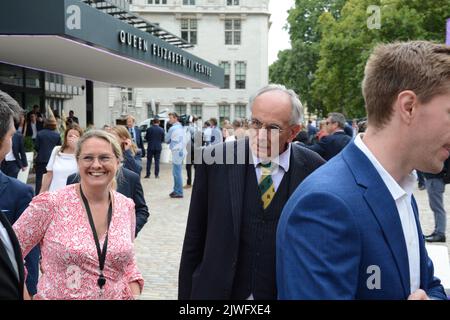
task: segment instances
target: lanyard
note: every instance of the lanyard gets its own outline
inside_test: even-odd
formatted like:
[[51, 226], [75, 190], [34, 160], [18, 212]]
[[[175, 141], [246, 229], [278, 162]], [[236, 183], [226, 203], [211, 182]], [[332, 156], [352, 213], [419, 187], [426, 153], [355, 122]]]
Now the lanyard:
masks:
[[109, 196], [109, 200], [110, 200], [109, 204], [108, 215], [108, 225], [106, 235], [102, 249], [100, 249], [100, 245], [95, 226], [89, 204], [84, 194], [80, 184], [80, 193], [88, 215], [89, 221], [95, 242], [96, 246], [99, 263], [100, 274], [97, 283], [101, 290], [105, 284], [106, 280], [103, 274], [104, 265], [107, 251], [108, 237], [109, 233], [108, 233], [111, 220], [112, 216], [112, 207], [111, 196]]

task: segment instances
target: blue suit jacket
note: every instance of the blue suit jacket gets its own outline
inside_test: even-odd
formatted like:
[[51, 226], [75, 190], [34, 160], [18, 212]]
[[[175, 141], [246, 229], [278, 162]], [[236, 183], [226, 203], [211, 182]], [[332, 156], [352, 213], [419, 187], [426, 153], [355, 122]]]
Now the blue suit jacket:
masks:
[[318, 142], [311, 146], [305, 146], [308, 148], [316, 152], [323, 157], [327, 161], [334, 157], [336, 155], [351, 141], [351, 137], [344, 132], [340, 131], [341, 132], [335, 132], [334, 134], [322, 137]]
[[35, 144], [35, 148], [37, 152], [37, 156], [35, 160], [36, 163], [43, 163], [47, 164], [50, 158], [52, 152], [55, 146], [61, 145], [61, 138], [58, 132], [47, 129], [42, 129], [44, 130], [39, 131], [36, 138]]
[[[280, 219], [277, 232], [277, 280], [279, 299], [406, 299], [410, 294], [410, 281], [407, 251], [400, 219], [394, 200], [378, 173], [369, 160], [352, 142], [337, 156], [312, 174], [299, 186], [285, 206]], [[433, 265], [427, 254], [417, 212], [417, 204], [413, 201], [419, 238], [420, 254], [420, 288], [426, 291], [430, 297], [445, 299], [444, 289], [440, 284], [440, 280], [434, 277]], [[372, 270], [374, 266], [379, 268], [380, 289], [369, 289], [376, 273]]]
[[136, 144], [139, 149], [141, 149], [142, 153], [141, 156], [144, 157], [145, 157], [145, 149], [142, 138], [142, 134], [138, 126], [135, 126], [134, 129], [136, 137]]
[[25, 184], [14, 178], [7, 176], [0, 171], [0, 208], [2, 212], [8, 219], [11, 225], [19, 218], [22, 213], [28, 206], [34, 195], [33, 188], [29, 185]]
[[148, 150], [159, 151], [163, 150], [162, 149], [162, 142], [164, 142], [164, 135], [165, 137], [164, 129], [159, 126], [155, 125], [153, 125], [147, 129], [145, 138], [148, 143]]
[[21, 132], [20, 131], [16, 131], [13, 136], [12, 139], [12, 151], [15, 158], [16, 159], [16, 163], [19, 168], [27, 167], [28, 163], [25, 152], [23, 136]]

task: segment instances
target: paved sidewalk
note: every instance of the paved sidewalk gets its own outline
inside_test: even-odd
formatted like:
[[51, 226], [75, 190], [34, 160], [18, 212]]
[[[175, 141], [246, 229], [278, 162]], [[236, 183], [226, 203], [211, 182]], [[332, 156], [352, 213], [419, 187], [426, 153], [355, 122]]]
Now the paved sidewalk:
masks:
[[[178, 270], [190, 199], [191, 189], [184, 190], [185, 194], [183, 199], [170, 199], [169, 194], [172, 190], [173, 182], [170, 164], [161, 164], [160, 179], [154, 179], [153, 175], [148, 179], [142, 179], [145, 196], [150, 212], [150, 218], [147, 224], [141, 231], [135, 242], [138, 265], [145, 279], [145, 286], [142, 299], [177, 299]], [[434, 226], [434, 217], [429, 207], [426, 191], [415, 190], [415, 194], [419, 207], [422, 227], [425, 234], [430, 234]], [[444, 201], [448, 214], [450, 211], [450, 186], [447, 186]], [[447, 226], [447, 249], [450, 239], [450, 221]], [[183, 182], [186, 182], [186, 172], [183, 167]], [[145, 168], [145, 159], [142, 164]]]

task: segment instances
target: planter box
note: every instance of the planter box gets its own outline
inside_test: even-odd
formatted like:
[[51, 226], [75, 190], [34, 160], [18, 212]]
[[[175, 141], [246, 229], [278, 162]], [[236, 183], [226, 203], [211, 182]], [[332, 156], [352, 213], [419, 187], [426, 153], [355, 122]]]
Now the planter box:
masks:
[[20, 170], [17, 179], [19, 180], [26, 184], [28, 179], [29, 173], [29, 172], [32, 168], [33, 164], [33, 160], [34, 154], [33, 152], [26, 152], [27, 162], [28, 160], [28, 166], [25, 171]]

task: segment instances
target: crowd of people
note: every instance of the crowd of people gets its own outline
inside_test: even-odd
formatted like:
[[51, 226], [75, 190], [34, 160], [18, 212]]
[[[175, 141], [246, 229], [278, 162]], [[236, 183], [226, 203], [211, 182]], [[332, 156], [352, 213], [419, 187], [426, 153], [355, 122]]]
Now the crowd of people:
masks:
[[[281, 85], [271, 84], [257, 90], [249, 99], [250, 118], [219, 123], [214, 117], [200, 125], [197, 116], [189, 117], [187, 121], [174, 112], [169, 113], [170, 127], [166, 133], [156, 118], [143, 134], [130, 114], [124, 124], [83, 131], [72, 111], [62, 127], [55, 116], [40, 114], [38, 106], [26, 115], [16, 101], [0, 91], [0, 238], [0, 299], [138, 299], [145, 281], [137, 266], [133, 241], [148, 220], [149, 212], [141, 182], [142, 158], [147, 157], [144, 180], [150, 178], [154, 159], [154, 177], [159, 179], [162, 144], [167, 143], [171, 154], [173, 183], [170, 198], [184, 198], [183, 189], [192, 188], [192, 192], [179, 269], [178, 299], [222, 299], [245, 300], [300, 299], [409, 299], [414, 300], [447, 299], [443, 286], [435, 273], [424, 242], [445, 242], [446, 218], [443, 195], [450, 172], [450, 47], [422, 41], [378, 45], [367, 62], [362, 86], [368, 119], [349, 124], [343, 114], [334, 111], [315, 125], [312, 120], [303, 126], [303, 107], [297, 94]], [[416, 170], [424, 173], [425, 183], [436, 224], [433, 234], [424, 236], [420, 227], [418, 207], [413, 192], [417, 179]], [[37, 154], [35, 160], [36, 182], [35, 189], [15, 179], [19, 171], [28, 165], [23, 150], [23, 135], [31, 137]], [[186, 164], [187, 182], [184, 188], [182, 163]]]

